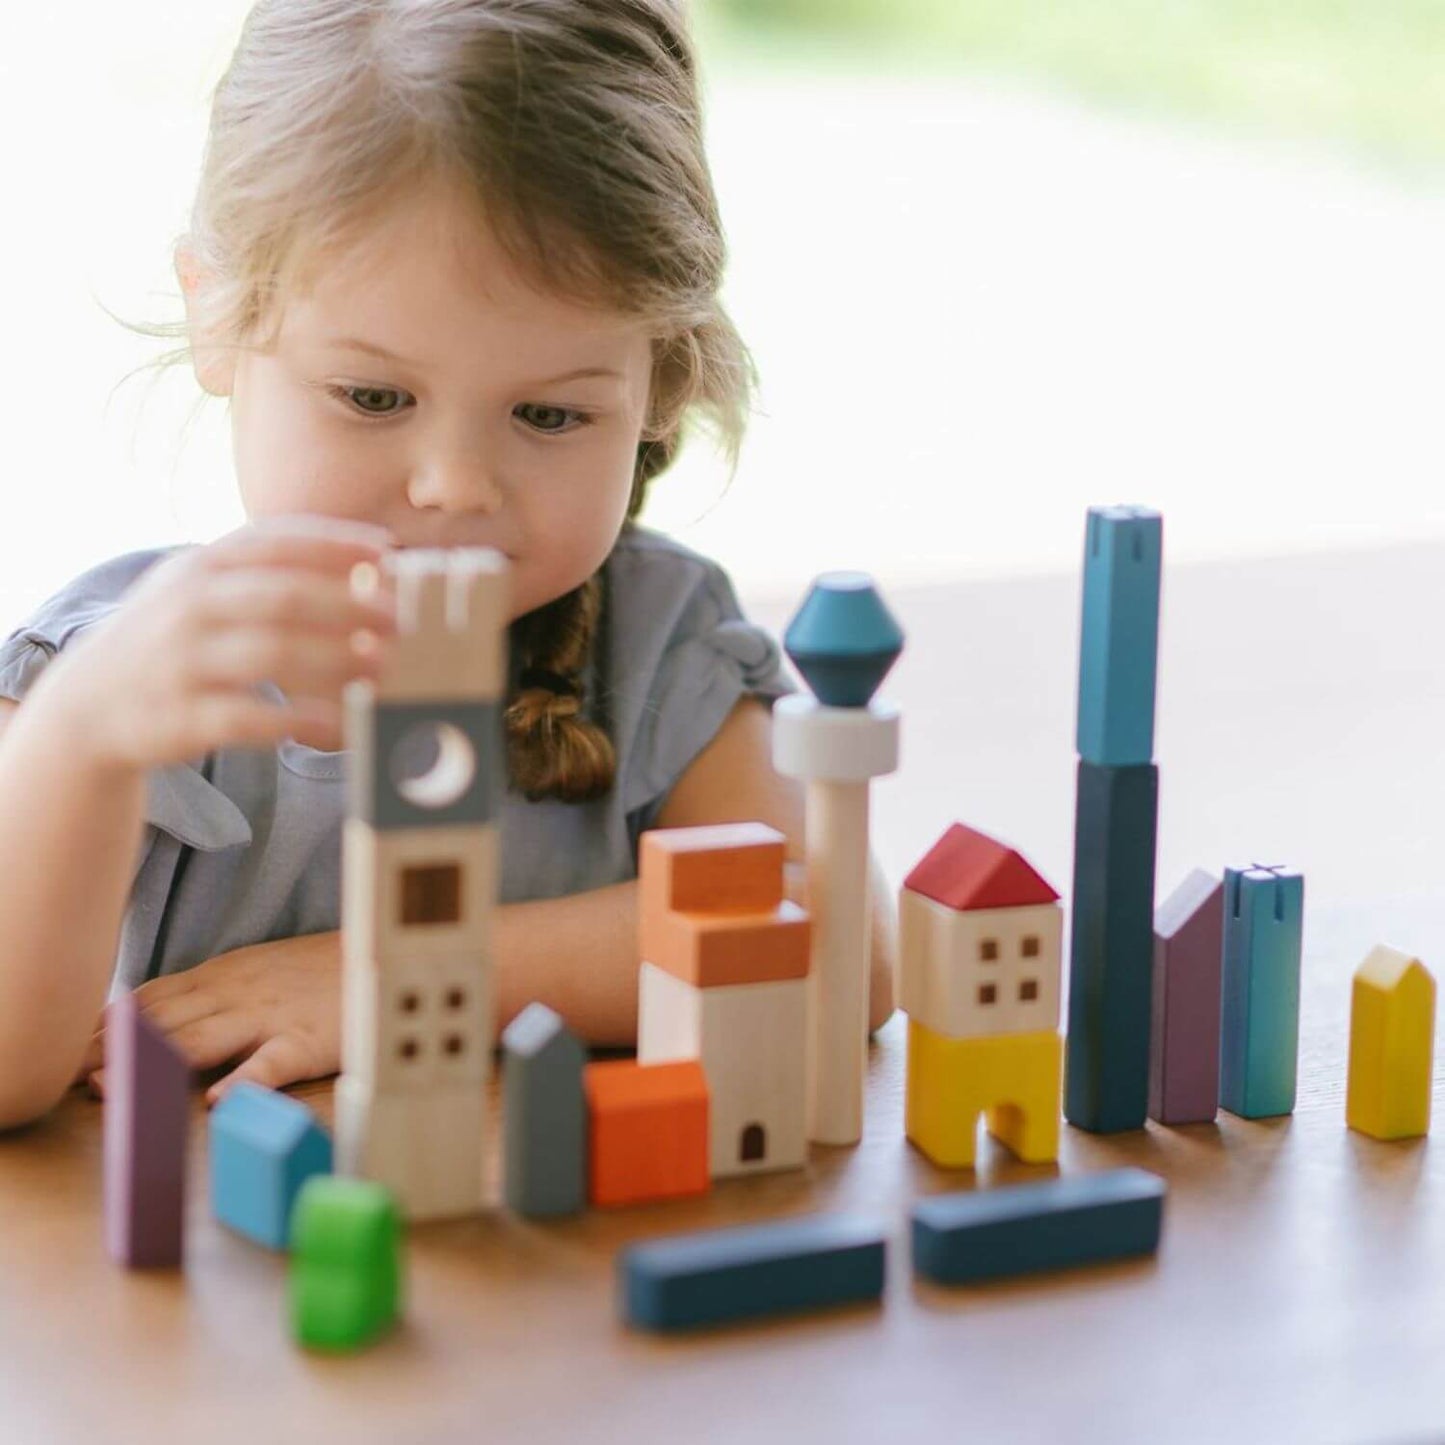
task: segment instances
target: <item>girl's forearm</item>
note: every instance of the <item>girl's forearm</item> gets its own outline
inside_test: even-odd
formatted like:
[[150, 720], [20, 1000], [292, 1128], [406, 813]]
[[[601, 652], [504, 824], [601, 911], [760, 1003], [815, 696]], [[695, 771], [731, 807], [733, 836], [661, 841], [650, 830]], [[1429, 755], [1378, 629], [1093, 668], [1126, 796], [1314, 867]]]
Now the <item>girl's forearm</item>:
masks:
[[95, 760], [85, 745], [86, 717], [41, 678], [25, 703], [9, 719], [0, 742], [0, 1129], [31, 1121], [53, 1106], [72, 1083], [105, 1001], [114, 965], [118, 935], [142, 838], [145, 774]]

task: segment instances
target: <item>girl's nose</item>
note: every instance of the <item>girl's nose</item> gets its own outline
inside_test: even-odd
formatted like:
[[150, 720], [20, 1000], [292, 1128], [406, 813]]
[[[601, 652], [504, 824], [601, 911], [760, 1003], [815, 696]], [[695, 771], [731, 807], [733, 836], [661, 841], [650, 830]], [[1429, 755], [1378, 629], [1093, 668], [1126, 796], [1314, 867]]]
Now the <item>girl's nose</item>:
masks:
[[437, 509], [449, 512], [496, 512], [502, 504], [503, 492], [492, 468], [483, 458], [469, 456], [440, 459], [426, 464], [415, 471], [407, 487], [408, 500], [417, 510]]

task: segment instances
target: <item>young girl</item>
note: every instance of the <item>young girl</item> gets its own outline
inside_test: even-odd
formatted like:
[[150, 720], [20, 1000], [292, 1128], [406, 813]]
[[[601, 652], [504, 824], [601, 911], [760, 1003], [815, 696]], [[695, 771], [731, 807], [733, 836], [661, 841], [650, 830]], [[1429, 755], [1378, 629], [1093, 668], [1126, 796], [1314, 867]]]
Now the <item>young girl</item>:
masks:
[[[735, 456], [750, 393], [747, 354], [717, 299], [725, 251], [701, 140], [696, 75], [678, 0], [260, 0], [217, 92], [192, 229], [176, 248], [190, 360], [205, 391], [229, 399], [238, 487], [251, 525], [210, 545], [122, 556], [73, 581], [0, 647], [0, 1125], [43, 1114], [77, 1076], [101, 1069], [106, 990], [138, 989], [148, 1015], [201, 1070], [241, 1061], [213, 1092], [244, 1076], [275, 1087], [336, 1071], [339, 1063], [339, 838], [345, 800], [338, 703], [346, 681], [374, 673], [394, 624], [387, 602], [353, 600], [348, 575], [390, 547], [491, 545], [509, 556], [513, 578], [512, 683], [506, 717], [510, 787], [502, 816], [502, 900], [495, 935], [499, 1023], [541, 998], [593, 1042], [631, 1042], [636, 1028], [636, 845], [642, 829], [758, 818], [788, 834], [798, 895], [802, 808], [770, 766], [769, 706], [787, 687], [775, 643], [742, 618], [729, 579], [715, 564], [633, 524], [651, 482], [675, 457], [688, 413], [708, 418]], [[870, 1021], [891, 1011], [887, 899], [879, 893]]]

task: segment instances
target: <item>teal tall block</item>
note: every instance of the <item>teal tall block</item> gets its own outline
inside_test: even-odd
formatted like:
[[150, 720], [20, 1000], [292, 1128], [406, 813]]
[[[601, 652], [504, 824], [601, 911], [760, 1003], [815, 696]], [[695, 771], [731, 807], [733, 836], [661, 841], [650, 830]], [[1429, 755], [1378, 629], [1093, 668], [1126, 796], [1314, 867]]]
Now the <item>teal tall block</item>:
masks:
[[1304, 884], [1302, 874], [1284, 869], [1257, 867], [1245, 870], [1226, 869], [1220, 1083], [1221, 1107], [1244, 1118], [1262, 1118], [1292, 1113], [1296, 1096]]
[[1153, 753], [1162, 559], [1162, 516], [1148, 508], [1115, 506], [1089, 509], [1086, 538], [1076, 747], [1080, 757], [1095, 765], [1121, 767], [1150, 763]]

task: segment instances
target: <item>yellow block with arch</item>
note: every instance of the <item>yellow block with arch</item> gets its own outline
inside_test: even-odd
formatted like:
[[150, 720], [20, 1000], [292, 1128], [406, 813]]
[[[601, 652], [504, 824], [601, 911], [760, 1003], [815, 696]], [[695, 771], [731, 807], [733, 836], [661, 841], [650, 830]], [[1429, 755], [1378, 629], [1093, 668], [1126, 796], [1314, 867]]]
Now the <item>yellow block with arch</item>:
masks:
[[978, 1117], [986, 1114], [988, 1132], [1024, 1162], [1047, 1163], [1057, 1159], [1061, 1108], [1062, 1038], [1056, 1030], [963, 1038], [945, 1036], [910, 1018], [909, 1022], [905, 1116], [906, 1136], [934, 1163], [942, 1167], [969, 1167], [975, 1163]]
[[1398, 950], [1383, 946], [1375, 948], [1358, 968], [1353, 980], [1346, 1118], [1349, 1128], [1381, 1140], [1404, 1139], [1429, 1133], [1436, 987], [1433, 977], [1421, 962]]

